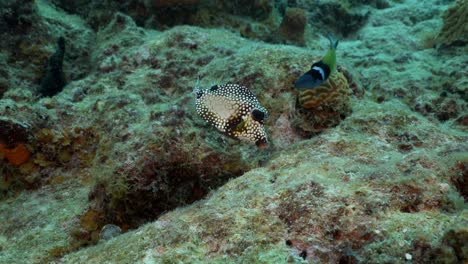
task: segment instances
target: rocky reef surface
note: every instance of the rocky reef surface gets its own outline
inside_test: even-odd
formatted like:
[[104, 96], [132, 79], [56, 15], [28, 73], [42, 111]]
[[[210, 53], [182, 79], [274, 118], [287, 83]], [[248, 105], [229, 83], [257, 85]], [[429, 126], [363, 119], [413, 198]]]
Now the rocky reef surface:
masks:
[[[0, 263], [410, 263], [463, 263], [468, 261], [468, 110], [467, 5], [466, 1], [388, 1], [384, 0], [314, 1], [210, 1], [95, 1], [25, 0], [0, 3], [0, 168]], [[196, 115], [193, 90], [198, 80], [204, 89], [220, 83], [239, 83], [250, 88], [270, 114], [265, 124], [270, 146], [264, 150], [222, 135]], [[318, 89], [300, 94], [291, 88], [293, 82], [327, 51], [327, 40], [318, 33], [326, 31], [340, 38], [337, 71]], [[49, 94], [46, 83], [61, 83]]]

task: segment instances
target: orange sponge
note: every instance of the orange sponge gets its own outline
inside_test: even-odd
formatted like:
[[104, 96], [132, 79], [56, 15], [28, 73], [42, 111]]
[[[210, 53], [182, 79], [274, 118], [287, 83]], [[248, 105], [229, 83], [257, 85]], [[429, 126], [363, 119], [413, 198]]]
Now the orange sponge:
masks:
[[18, 144], [15, 148], [10, 149], [6, 148], [3, 144], [0, 143], [0, 151], [3, 155], [12, 165], [17, 166], [18, 166], [26, 162], [29, 158], [31, 153], [30, 152], [23, 143]]

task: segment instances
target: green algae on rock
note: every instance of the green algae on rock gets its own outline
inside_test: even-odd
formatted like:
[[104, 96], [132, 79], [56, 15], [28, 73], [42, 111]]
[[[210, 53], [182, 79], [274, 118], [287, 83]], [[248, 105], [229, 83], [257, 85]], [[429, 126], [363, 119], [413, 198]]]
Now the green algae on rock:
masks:
[[442, 45], [442, 48], [452, 46], [465, 46], [468, 42], [468, 2], [461, 0], [457, 0], [445, 13], [443, 16], [444, 21], [444, 25], [436, 39], [436, 41]]

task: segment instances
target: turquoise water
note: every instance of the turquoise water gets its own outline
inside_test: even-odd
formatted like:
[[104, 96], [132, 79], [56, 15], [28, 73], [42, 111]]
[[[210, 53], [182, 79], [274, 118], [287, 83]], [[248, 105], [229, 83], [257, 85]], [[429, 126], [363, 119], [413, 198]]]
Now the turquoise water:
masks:
[[9, 1], [0, 2], [0, 65], [0, 263], [467, 263], [467, 170], [468, 164], [467, 55], [467, 1], [394, 1], [390, 0], [372, 1], [262, 1], [187, 0], [171, 1], [65, 1], [59, 0]]

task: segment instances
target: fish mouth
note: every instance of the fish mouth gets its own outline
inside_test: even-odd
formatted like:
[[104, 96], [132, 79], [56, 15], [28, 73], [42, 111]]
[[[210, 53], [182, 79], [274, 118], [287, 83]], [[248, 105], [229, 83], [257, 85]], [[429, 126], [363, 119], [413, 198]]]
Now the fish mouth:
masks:
[[260, 148], [260, 150], [268, 148], [268, 146], [269, 146], [267, 141], [265, 140], [267, 139], [259, 139], [261, 140], [257, 140], [255, 143], [259, 150]]

